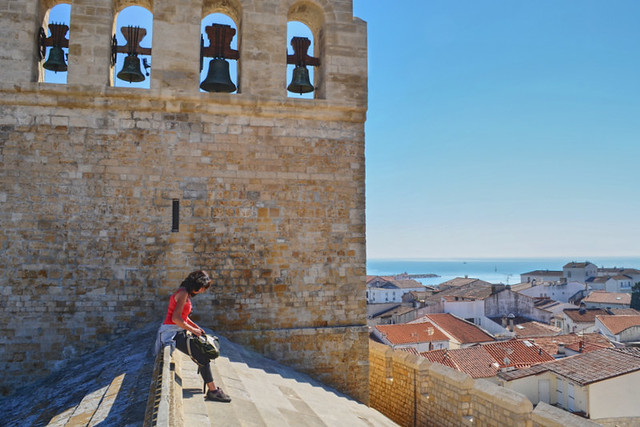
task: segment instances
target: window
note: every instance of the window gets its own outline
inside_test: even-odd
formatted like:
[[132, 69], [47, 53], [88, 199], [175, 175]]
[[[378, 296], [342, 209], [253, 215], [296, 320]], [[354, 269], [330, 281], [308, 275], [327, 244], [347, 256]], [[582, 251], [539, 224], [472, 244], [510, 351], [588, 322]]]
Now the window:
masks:
[[563, 380], [559, 377], [556, 378], [557, 387], [556, 385], [557, 402], [558, 406], [563, 407], [564, 407], [563, 386]]

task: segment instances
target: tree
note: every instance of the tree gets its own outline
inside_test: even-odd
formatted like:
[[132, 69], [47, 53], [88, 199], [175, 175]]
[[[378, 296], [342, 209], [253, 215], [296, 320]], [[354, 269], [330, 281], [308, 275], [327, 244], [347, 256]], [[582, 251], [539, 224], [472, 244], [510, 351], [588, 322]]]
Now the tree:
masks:
[[630, 306], [632, 308], [640, 311], [640, 282], [637, 282], [632, 288], [632, 294]]

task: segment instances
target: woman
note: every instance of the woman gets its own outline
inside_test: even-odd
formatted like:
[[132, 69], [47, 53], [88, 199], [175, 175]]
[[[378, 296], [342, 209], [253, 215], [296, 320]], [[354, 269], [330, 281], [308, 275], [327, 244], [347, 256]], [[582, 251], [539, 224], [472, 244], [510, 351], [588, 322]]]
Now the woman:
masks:
[[[186, 331], [198, 336], [206, 332], [188, 317], [192, 309], [190, 298], [207, 290], [210, 286], [212, 281], [204, 270], [191, 272], [182, 283], [179, 289], [171, 295], [166, 317], [158, 332], [158, 338], [156, 342], [156, 351], [159, 351], [162, 345], [170, 345], [189, 355]], [[224, 402], [231, 402], [230, 397], [221, 389], [215, 385], [209, 364], [210, 360], [206, 355], [198, 352], [196, 348], [191, 347], [191, 356], [199, 366], [199, 371], [208, 389], [205, 398], [209, 400]]]

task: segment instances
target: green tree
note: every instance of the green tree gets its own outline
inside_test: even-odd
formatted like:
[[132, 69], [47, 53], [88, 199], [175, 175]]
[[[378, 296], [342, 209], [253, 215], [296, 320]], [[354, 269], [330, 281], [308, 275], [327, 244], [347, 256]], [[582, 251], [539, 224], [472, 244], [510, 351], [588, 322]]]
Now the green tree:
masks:
[[632, 294], [630, 307], [632, 308], [640, 311], [640, 282], [637, 282], [632, 288]]

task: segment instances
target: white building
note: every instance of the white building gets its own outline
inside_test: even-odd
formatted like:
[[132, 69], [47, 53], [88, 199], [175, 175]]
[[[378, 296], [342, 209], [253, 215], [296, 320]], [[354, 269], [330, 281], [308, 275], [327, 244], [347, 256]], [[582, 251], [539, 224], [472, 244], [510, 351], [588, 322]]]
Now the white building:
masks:
[[566, 283], [547, 283], [540, 285], [534, 286], [518, 291], [520, 293], [535, 298], [548, 298], [552, 300], [568, 303], [570, 299], [580, 292], [585, 290], [585, 284], [575, 281], [570, 281]]
[[596, 265], [592, 263], [587, 261], [588, 262], [575, 262], [567, 263], [563, 268], [563, 275], [567, 282], [572, 282], [586, 283], [587, 279], [597, 276], [598, 269]]
[[418, 281], [410, 279], [406, 279], [396, 280], [395, 278], [387, 276], [367, 276], [366, 291], [367, 304], [377, 304], [394, 302], [401, 303], [403, 295], [411, 291], [421, 292], [425, 292], [427, 288]]

